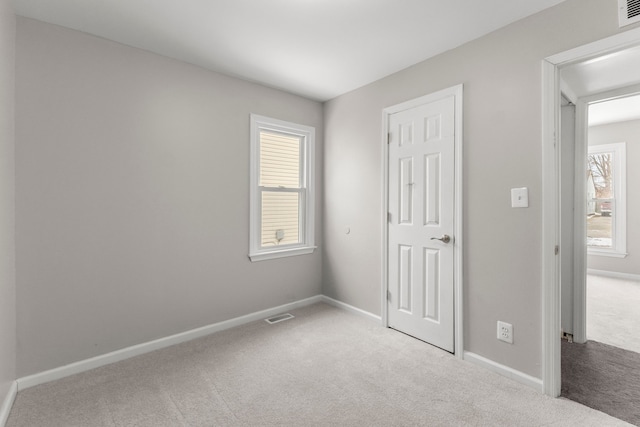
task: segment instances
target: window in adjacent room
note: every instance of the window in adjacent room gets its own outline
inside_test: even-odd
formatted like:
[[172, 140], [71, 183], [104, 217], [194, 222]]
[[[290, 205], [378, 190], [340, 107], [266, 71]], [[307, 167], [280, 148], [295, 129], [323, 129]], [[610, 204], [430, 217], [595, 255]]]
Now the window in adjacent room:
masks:
[[250, 215], [250, 259], [254, 261], [312, 253], [314, 249], [314, 226], [313, 161], [315, 128], [256, 115], [251, 115]]
[[626, 174], [625, 170], [626, 160], [626, 150], [625, 143], [615, 143], [605, 145], [589, 146], [588, 152], [587, 203], [587, 242], [589, 254], [622, 257], [626, 256]]

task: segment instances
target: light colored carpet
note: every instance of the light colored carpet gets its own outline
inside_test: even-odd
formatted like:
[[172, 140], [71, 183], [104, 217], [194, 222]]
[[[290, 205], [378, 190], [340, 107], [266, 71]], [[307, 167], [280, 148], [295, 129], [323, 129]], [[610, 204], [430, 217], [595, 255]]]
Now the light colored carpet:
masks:
[[525, 386], [464, 361], [422, 342], [381, 326], [365, 318], [322, 304], [294, 311], [294, 319], [271, 325], [260, 321], [22, 391], [18, 394], [7, 427], [171, 426], [541, 426], [615, 426], [628, 424], [570, 400], [549, 398]]
[[592, 340], [640, 353], [640, 299], [640, 282], [592, 275], [587, 275], [587, 339]]

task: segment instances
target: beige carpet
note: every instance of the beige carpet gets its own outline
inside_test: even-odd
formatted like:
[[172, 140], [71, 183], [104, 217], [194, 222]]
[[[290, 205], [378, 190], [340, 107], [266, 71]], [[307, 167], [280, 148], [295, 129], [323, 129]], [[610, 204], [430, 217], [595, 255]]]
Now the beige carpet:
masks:
[[554, 399], [395, 331], [381, 327], [373, 321], [321, 304], [292, 312], [296, 318], [272, 325], [260, 321], [23, 391], [18, 394], [7, 427], [174, 426], [605, 426], [628, 425], [619, 420], [566, 399]]
[[640, 282], [592, 275], [587, 275], [587, 335], [588, 339], [640, 353], [640, 298]]

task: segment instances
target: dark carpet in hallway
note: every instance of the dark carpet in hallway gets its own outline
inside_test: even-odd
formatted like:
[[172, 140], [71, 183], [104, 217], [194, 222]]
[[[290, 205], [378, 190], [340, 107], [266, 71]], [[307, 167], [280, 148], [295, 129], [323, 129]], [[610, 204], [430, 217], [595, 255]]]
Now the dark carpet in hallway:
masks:
[[636, 425], [640, 425], [640, 354], [594, 341], [588, 341], [584, 344], [570, 343], [562, 341], [562, 383], [561, 396], [580, 403]]

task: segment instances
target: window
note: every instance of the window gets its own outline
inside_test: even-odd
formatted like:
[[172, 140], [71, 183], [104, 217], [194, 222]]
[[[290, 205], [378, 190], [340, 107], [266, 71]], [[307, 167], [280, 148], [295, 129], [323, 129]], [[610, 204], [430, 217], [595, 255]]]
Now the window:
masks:
[[587, 206], [587, 237], [588, 253], [592, 255], [600, 255], [618, 257], [626, 257], [626, 174], [625, 170], [626, 160], [626, 150], [625, 143], [616, 143], [603, 145], [590, 146], [588, 151]]
[[250, 245], [249, 258], [254, 261], [312, 253], [314, 249], [314, 222], [313, 161], [315, 128], [251, 114], [250, 151], [251, 158], [250, 171]]

